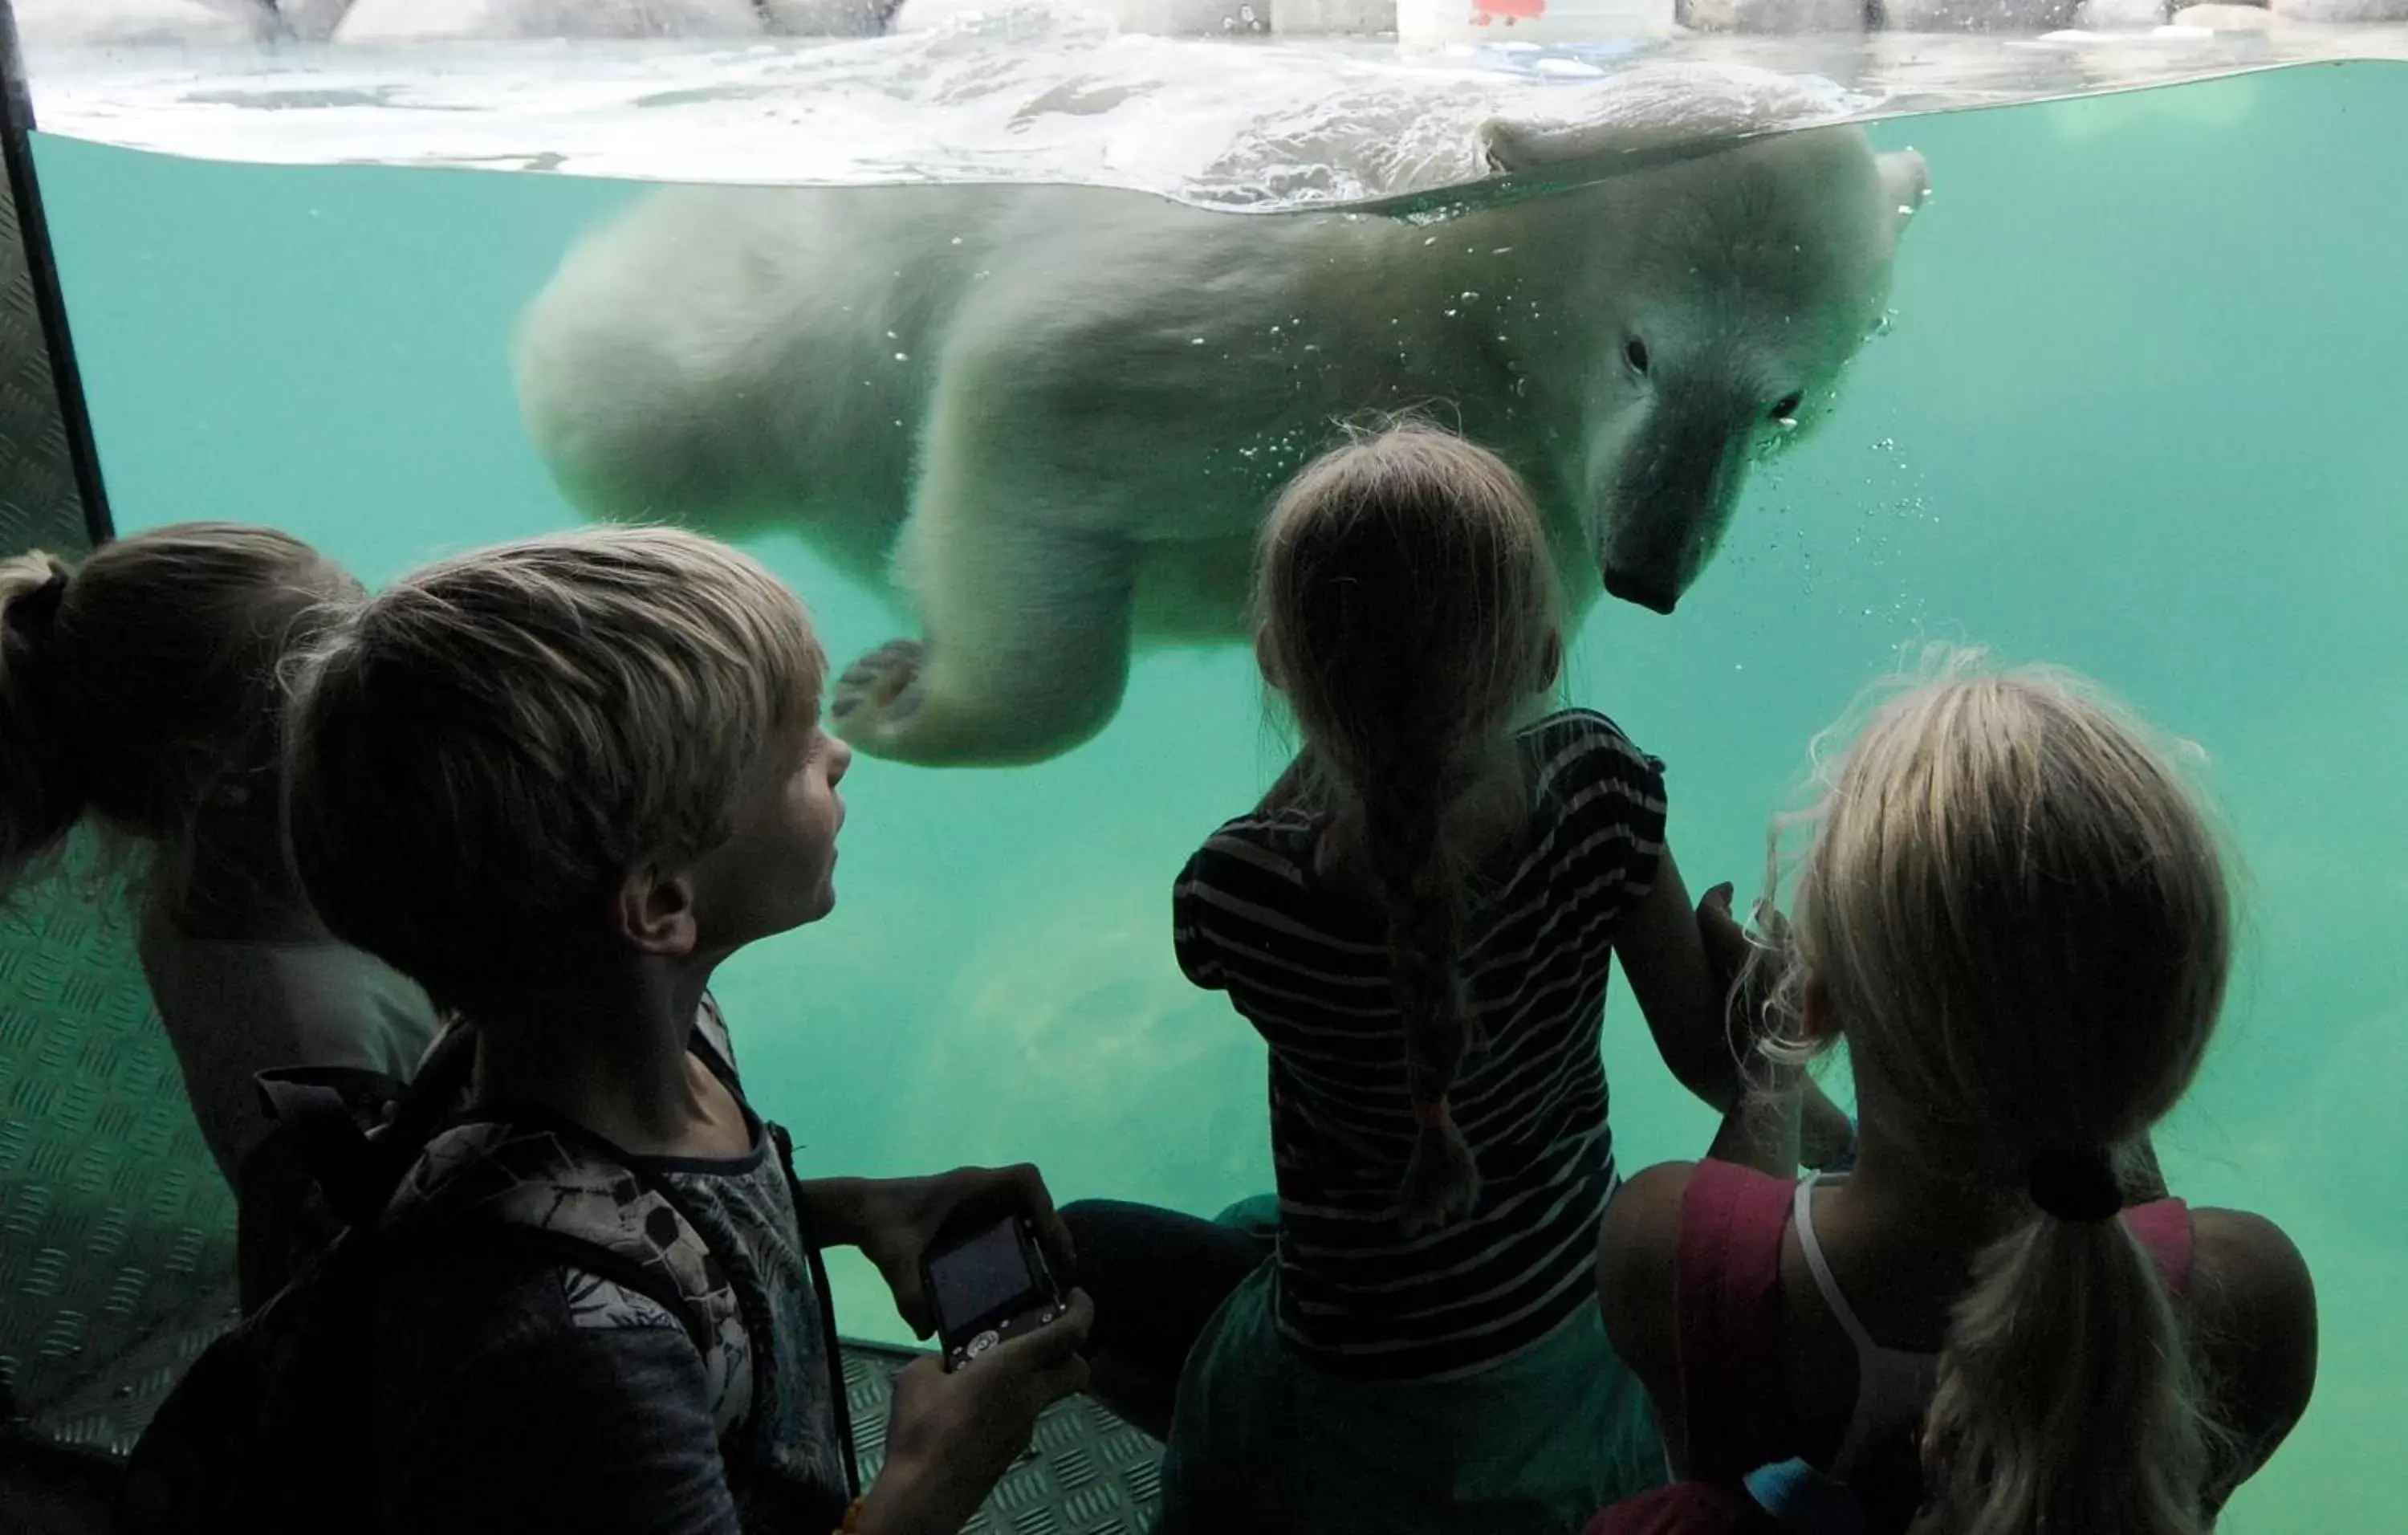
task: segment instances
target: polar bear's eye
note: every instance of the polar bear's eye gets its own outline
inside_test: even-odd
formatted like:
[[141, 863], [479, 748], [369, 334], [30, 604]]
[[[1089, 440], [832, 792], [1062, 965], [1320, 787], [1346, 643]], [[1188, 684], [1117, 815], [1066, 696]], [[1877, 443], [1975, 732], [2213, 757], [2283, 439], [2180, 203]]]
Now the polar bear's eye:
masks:
[[1626, 343], [1625, 355], [1627, 363], [1634, 372], [1643, 375], [1648, 371], [1650, 360], [1649, 351], [1644, 342], [1637, 337], [1632, 337]]
[[1790, 393], [1773, 405], [1770, 417], [1777, 422], [1793, 421], [1802, 405], [1802, 395], [1798, 393]]

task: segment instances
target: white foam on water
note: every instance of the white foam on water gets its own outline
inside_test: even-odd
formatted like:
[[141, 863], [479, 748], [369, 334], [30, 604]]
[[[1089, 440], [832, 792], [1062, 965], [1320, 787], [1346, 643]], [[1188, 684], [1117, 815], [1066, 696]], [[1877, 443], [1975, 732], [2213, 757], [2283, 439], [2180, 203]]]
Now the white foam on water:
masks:
[[[359, 0], [327, 42], [258, 41], [262, 14], [243, 0], [43, 0], [21, 5], [36, 117], [44, 130], [140, 150], [264, 163], [454, 165], [638, 179], [809, 184], [950, 180], [1058, 181], [1117, 186], [1232, 209], [1342, 205], [1455, 187], [1488, 176], [1483, 125], [1570, 128], [1589, 153], [1828, 122], [2060, 97], [2329, 58], [2408, 57], [2408, 27], [2055, 33], [2043, 37], [1922, 37], [1887, 34], [1742, 39], [1632, 29], [1620, 37], [1465, 42], [1256, 36], [1166, 36], [1125, 25], [1138, 0], [976, 5], [976, 0], [910, 0], [886, 36], [771, 38], [755, 26], [751, 0], [610, 0], [585, 27], [682, 36], [547, 37], [566, 0], [447, 0], [413, 12], [440, 41], [403, 41], [373, 0]], [[831, 27], [877, 0], [807, 0]], [[308, 0], [288, 0], [288, 16], [309, 17]]]

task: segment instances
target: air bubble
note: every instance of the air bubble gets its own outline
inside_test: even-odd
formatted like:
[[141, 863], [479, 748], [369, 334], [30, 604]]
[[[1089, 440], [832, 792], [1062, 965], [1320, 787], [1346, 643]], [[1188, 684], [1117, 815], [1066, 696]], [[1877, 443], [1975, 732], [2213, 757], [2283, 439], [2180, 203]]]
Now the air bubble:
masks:
[[894, 355], [894, 360], [899, 363], [908, 362], [909, 358], [907, 352], [897, 351]]

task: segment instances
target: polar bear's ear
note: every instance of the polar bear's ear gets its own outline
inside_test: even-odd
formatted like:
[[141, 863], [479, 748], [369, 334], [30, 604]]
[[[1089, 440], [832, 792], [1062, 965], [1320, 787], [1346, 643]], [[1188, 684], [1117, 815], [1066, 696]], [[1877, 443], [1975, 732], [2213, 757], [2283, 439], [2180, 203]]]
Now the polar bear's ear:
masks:
[[1893, 245], [1930, 194], [1928, 170], [1924, 157], [1917, 151], [1910, 149], [1878, 156], [1879, 176], [1891, 240]]

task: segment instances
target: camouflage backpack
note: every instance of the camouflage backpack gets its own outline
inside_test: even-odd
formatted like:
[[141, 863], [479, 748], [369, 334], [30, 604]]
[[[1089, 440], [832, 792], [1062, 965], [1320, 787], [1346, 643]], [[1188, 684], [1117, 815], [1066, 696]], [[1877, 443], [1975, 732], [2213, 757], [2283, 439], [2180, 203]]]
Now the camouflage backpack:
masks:
[[[681, 1324], [719, 1388], [744, 1390], [712, 1361], [745, 1356], [745, 1318], [724, 1268], [672, 1191], [597, 1139], [563, 1121], [515, 1111], [505, 1120], [459, 1115], [474, 1052], [467, 1030], [455, 1028], [435, 1046], [413, 1083], [386, 1104], [355, 1083], [304, 1070], [262, 1073], [260, 1088], [276, 1119], [287, 1166], [308, 1169], [312, 1217], [286, 1227], [298, 1274], [202, 1353], [157, 1413], [129, 1458], [115, 1527], [123, 1535], [232, 1529], [265, 1535], [373, 1527], [362, 1502], [374, 1484], [375, 1323], [379, 1288], [427, 1259], [470, 1247], [530, 1252], [647, 1298]], [[423, 1215], [388, 1217], [405, 1182], [460, 1191]], [[697, 1029], [697, 1047], [716, 1054], [711, 1030]], [[332, 1238], [315, 1249], [304, 1238], [331, 1227]]]

